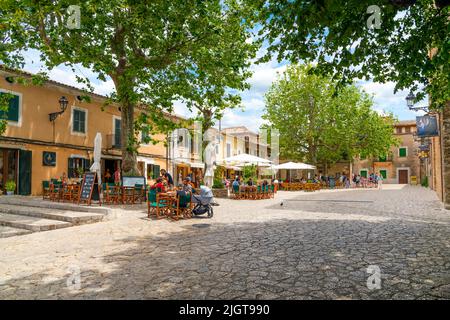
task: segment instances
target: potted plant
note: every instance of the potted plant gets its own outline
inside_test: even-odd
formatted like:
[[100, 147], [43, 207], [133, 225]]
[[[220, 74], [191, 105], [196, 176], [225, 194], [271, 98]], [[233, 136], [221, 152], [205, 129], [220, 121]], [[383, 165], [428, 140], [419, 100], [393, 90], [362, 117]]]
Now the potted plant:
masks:
[[7, 195], [13, 195], [16, 188], [16, 184], [15, 181], [11, 180], [10, 180], [6, 182], [5, 186], [6, 192], [7, 190]]

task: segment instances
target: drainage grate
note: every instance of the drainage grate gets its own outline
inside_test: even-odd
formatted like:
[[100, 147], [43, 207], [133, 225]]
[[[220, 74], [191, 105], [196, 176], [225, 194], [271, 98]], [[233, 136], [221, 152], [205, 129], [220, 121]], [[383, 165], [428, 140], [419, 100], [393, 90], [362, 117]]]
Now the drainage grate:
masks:
[[210, 224], [192, 224], [192, 227], [201, 228], [205, 228], [210, 227]]

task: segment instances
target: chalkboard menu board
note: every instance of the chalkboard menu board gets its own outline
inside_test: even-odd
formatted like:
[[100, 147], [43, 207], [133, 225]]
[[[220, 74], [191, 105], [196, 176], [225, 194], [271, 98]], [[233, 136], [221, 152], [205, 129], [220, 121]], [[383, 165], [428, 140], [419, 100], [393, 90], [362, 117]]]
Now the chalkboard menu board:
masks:
[[100, 202], [99, 192], [99, 188], [97, 176], [95, 172], [88, 172], [83, 175], [83, 179], [81, 187], [80, 197], [78, 203], [82, 202], [86, 202], [89, 206], [90, 205], [92, 198], [93, 194], [96, 195], [93, 200], [97, 200]]

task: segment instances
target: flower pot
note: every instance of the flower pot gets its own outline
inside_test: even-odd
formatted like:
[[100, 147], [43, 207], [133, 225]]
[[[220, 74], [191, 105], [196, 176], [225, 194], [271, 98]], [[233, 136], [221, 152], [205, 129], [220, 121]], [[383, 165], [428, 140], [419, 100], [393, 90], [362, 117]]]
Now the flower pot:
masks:
[[9, 195], [14, 195], [14, 191], [6, 191], [6, 194]]

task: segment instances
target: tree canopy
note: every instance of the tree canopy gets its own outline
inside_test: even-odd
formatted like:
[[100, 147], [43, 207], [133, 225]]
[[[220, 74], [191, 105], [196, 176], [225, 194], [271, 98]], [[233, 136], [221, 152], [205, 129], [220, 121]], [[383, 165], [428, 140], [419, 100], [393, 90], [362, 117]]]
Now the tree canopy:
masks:
[[[350, 83], [356, 78], [371, 79], [377, 82], [393, 81], [396, 85], [394, 90], [409, 89], [417, 93], [417, 101], [421, 100], [426, 94], [430, 94], [432, 107], [441, 109], [450, 98], [450, 39], [449, 0], [380, 0], [318, 1], [295, 0], [291, 1], [263, 0], [255, 0], [261, 4], [261, 21], [264, 25], [260, 33], [270, 42], [269, 53], [278, 53], [280, 59], [287, 59], [295, 63], [301, 61], [316, 61], [318, 66], [313, 70], [322, 74], [330, 74], [343, 83]], [[380, 27], [376, 28], [367, 22], [376, 12], [367, 9], [374, 4], [379, 7]]]
[[[126, 174], [136, 174], [137, 131], [146, 126], [149, 132], [159, 131], [172, 125], [163, 115], [162, 111], [173, 112], [173, 100], [180, 99], [202, 106], [207, 105], [216, 106], [222, 98], [231, 106], [239, 101], [233, 93], [246, 88], [245, 80], [249, 77], [248, 68], [249, 60], [253, 58], [259, 43], [246, 41], [251, 35], [251, 19], [246, 18], [254, 12], [240, 0], [133, 1], [122, 0], [67, 1], [25, 1], [3, 0], [1, 9], [2, 23], [0, 33], [2, 40], [1, 61], [8, 66], [23, 66], [22, 50], [31, 48], [41, 51], [41, 59], [51, 68], [64, 64], [72, 66], [79, 64], [95, 72], [100, 80], [104, 81], [109, 77], [114, 81], [115, 91], [109, 98], [121, 104], [122, 122], [122, 168]], [[68, 16], [66, 11], [69, 5], [79, 5], [81, 14], [79, 28], [68, 28]], [[134, 115], [136, 106], [144, 107], [145, 112], [136, 119]], [[78, 76], [79, 82], [84, 83], [92, 90], [87, 79]]]
[[307, 65], [291, 65], [277, 81], [273, 83], [266, 95], [266, 104], [264, 118], [269, 121], [269, 126], [278, 129], [280, 134], [280, 157], [287, 159], [325, 165], [334, 163], [340, 160], [350, 160], [357, 155], [376, 156], [387, 154], [390, 147], [396, 143], [393, 126], [395, 120], [392, 115], [388, 114], [381, 115], [372, 109], [373, 102], [369, 95], [353, 85], [348, 85], [336, 92], [336, 82], [329, 78], [311, 73], [312, 67]]

